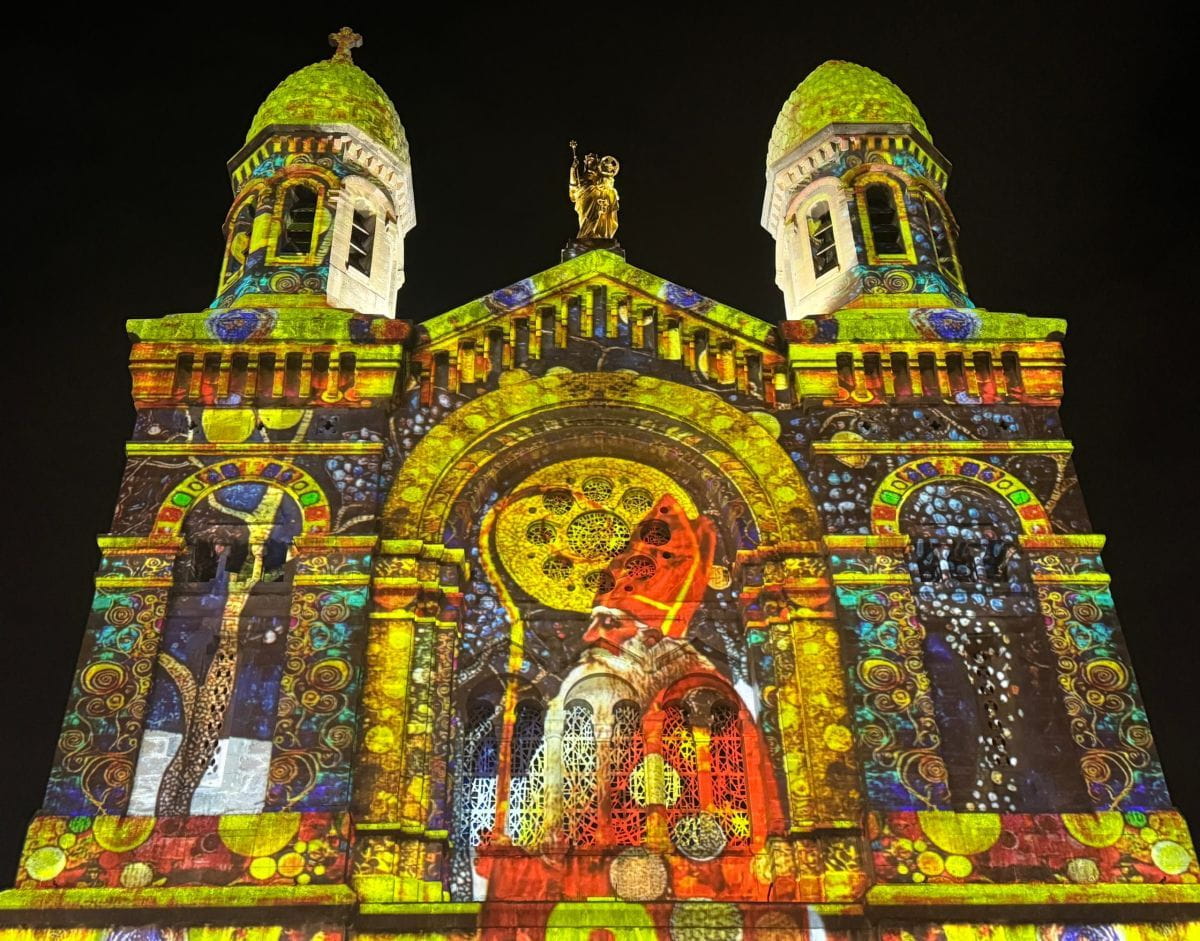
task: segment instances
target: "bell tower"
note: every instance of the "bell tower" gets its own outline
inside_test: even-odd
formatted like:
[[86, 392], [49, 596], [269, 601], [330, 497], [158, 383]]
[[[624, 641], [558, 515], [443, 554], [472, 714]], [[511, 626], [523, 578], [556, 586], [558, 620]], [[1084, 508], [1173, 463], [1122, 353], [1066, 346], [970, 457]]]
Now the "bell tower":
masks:
[[224, 224], [226, 247], [214, 307], [323, 306], [348, 309], [367, 314], [395, 315], [396, 293], [404, 281], [404, 236], [416, 224], [407, 136], [391, 101], [374, 80], [352, 62], [352, 49], [361, 45], [362, 37], [347, 28], [329, 36], [335, 51], [332, 57], [299, 70], [280, 83], [261, 105], [246, 136], [245, 144], [228, 163], [234, 198]]
[[944, 195], [951, 166], [934, 146], [927, 125], [912, 101], [888, 79], [868, 68], [834, 59], [819, 66], [796, 87], [781, 110], [771, 136], [767, 156], [767, 184], [761, 224], [776, 240], [776, 282], [784, 294], [788, 320], [826, 314], [846, 307], [971, 308], [955, 246], [957, 227]]

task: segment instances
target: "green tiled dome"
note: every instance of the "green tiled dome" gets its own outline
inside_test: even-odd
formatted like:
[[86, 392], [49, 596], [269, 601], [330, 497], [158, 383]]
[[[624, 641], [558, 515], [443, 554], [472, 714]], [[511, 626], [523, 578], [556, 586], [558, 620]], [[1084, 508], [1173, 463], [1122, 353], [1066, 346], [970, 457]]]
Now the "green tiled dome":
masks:
[[247, 135], [247, 143], [269, 125], [309, 125], [352, 124], [403, 159], [409, 157], [405, 132], [394, 105], [379, 85], [361, 69], [349, 61], [332, 59], [307, 66], [284, 79], [269, 95], [258, 110]]
[[772, 165], [798, 145], [831, 123], [909, 123], [932, 141], [923, 118], [909, 97], [888, 79], [869, 68], [845, 61], [831, 60], [819, 66], [796, 87], [780, 111], [768, 146], [767, 165]]

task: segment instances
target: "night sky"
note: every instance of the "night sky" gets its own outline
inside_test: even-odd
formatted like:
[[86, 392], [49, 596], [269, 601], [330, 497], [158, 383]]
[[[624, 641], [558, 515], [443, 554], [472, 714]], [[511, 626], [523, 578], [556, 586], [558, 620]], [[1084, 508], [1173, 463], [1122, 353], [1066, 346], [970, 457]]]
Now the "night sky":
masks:
[[0, 783], [0, 885], [10, 885], [24, 828], [40, 802], [100, 559], [94, 536], [108, 531], [132, 417], [124, 320], [205, 308], [214, 294], [230, 192], [224, 162], [239, 149], [256, 108], [279, 79], [330, 53], [325, 36], [347, 22], [366, 37], [355, 58], [393, 97], [410, 138], [418, 224], [408, 237], [399, 317], [422, 320], [553, 265], [576, 220], [567, 198], [568, 139], [620, 159], [621, 239], [631, 263], [770, 321], [783, 317], [783, 300], [773, 282], [773, 241], [760, 226], [766, 145], [778, 110], [798, 81], [825, 59], [844, 58], [872, 67], [899, 84], [920, 107], [937, 146], [955, 165], [948, 196], [961, 227], [960, 250], [971, 297], [984, 308], [1067, 318], [1067, 394], [1063, 412], [1095, 529], [1110, 539], [1104, 556], [1173, 797], [1193, 823], [1200, 820], [1200, 761], [1196, 761], [1195, 632], [1197, 474], [1183, 458], [1196, 423], [1194, 347], [1193, 261], [1184, 254], [1196, 210], [1187, 183], [1193, 158], [1180, 133], [1195, 127], [1180, 24], [1155, 20], [1149, 4], [1130, 12], [1126, 23], [1004, 5], [986, 20], [929, 6], [789, 5], [714, 20], [692, 11], [673, 17], [607, 4], [577, 5], [539, 20], [443, 3], [443, 19], [421, 26], [412, 6], [373, 22], [355, 12], [249, 20], [240, 8], [212, 9], [211, 19], [6, 24], [9, 258], [4, 283], [11, 377], [5, 434], [4, 635], [7, 645], [0, 705], [6, 751]]

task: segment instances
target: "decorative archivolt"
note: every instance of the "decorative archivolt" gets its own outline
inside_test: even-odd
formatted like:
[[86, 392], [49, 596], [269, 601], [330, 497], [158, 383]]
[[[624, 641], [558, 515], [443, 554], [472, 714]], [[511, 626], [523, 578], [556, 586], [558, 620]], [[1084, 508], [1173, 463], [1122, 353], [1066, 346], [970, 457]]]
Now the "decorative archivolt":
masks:
[[[616, 372], [608, 373], [558, 374], [511, 384], [468, 403], [444, 419], [423, 438], [403, 466], [389, 494], [384, 513], [386, 533], [391, 538], [439, 542], [454, 502], [465, 486], [499, 454], [498, 439], [507, 449], [545, 433], [535, 419], [555, 413], [560, 429], [573, 423], [572, 412], [583, 422], [587, 411], [620, 408], [638, 413], [648, 429], [692, 450], [696, 461], [706, 463], [731, 480], [752, 512], [763, 546], [799, 542], [816, 538], [816, 515], [808, 490], [794, 465], [775, 440], [779, 428], [771, 415], [742, 412], [712, 394], [652, 377]], [[717, 442], [719, 449], [702, 451], [696, 446], [699, 439]]]
[[910, 461], [893, 470], [879, 485], [872, 499], [871, 510], [872, 531], [880, 535], [899, 535], [901, 512], [904, 503], [923, 485], [938, 479], [957, 478], [977, 483], [999, 495], [1018, 517], [1024, 534], [1050, 534], [1052, 528], [1046, 509], [1030, 487], [1014, 475], [980, 458], [952, 456], [931, 456]]
[[236, 484], [260, 484], [280, 489], [298, 505], [303, 522], [302, 530], [305, 535], [315, 535], [329, 532], [330, 512], [328, 499], [320, 485], [304, 470], [290, 462], [269, 458], [239, 457], [204, 467], [184, 479], [168, 494], [156, 514], [153, 530], [154, 536], [178, 536], [185, 516], [206, 497], [219, 489]]

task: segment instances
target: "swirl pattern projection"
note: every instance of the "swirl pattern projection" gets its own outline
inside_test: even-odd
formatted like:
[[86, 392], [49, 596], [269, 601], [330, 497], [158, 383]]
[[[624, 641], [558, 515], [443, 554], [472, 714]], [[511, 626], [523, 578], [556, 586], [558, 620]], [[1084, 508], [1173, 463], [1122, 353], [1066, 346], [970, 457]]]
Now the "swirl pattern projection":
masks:
[[[617, 240], [616, 159], [584, 154], [569, 180], [578, 229], [556, 265], [416, 324], [395, 317], [415, 203], [407, 135], [387, 94], [352, 61], [364, 38], [348, 27], [332, 32], [333, 58], [293, 73], [268, 98], [229, 167], [233, 189], [215, 301], [206, 310], [129, 321], [135, 422], [43, 803], [31, 820], [13, 888], [0, 893], [0, 941], [626, 941], [1182, 941], [1197, 936], [1200, 864], [1166, 783], [1061, 420], [1064, 321], [976, 308], [966, 289], [946, 187], [949, 169], [917, 107], [891, 81], [855, 63], [825, 62], [794, 90], [771, 137], [761, 221], [772, 236], [786, 320], [773, 324], [629, 264]], [[562, 46], [537, 58], [547, 76]], [[667, 207], [628, 207], [624, 221]]]

